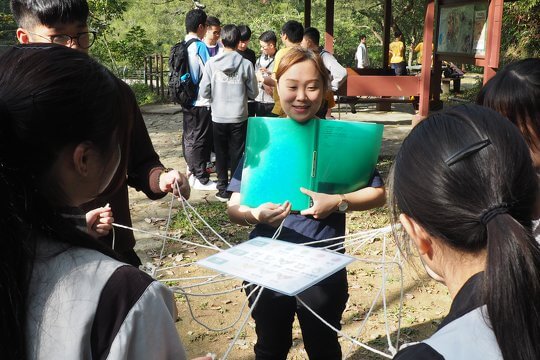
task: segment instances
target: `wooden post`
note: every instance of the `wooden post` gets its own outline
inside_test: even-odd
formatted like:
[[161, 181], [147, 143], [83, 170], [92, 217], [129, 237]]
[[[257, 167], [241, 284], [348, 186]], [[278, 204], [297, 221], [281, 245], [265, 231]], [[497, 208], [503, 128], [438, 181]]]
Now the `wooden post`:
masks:
[[153, 65], [152, 67], [153, 57], [151, 56], [149, 56], [149, 73], [150, 89], [153, 93], [154, 90], [153, 81]]
[[384, 9], [384, 25], [383, 48], [383, 67], [384, 69], [388, 68], [389, 64], [389, 57], [388, 55], [389, 51], [390, 37], [390, 33], [392, 14], [392, 0], [385, 0]]
[[307, 28], [311, 26], [311, 0], [305, 0], [304, 19], [304, 27]]
[[499, 66], [499, 56], [501, 39], [503, 8], [504, 5], [503, 0], [491, 0], [489, 4], [488, 13], [487, 33], [484, 72], [483, 81], [483, 85], [496, 74], [496, 70]]
[[334, 0], [326, 0], [326, 21], [325, 44], [325, 48], [328, 52], [333, 53], [334, 35]]
[[146, 86], [148, 86], [147, 69], [148, 65], [147, 62], [147, 58], [145, 55], [144, 60], [144, 68], [143, 72], [144, 82]]
[[160, 74], [161, 92], [161, 98], [163, 98], [165, 97], [164, 82], [164, 65], [163, 54], [161, 54], [159, 55], [160, 61]]
[[421, 72], [420, 91], [420, 96], [418, 117], [413, 120], [413, 126], [418, 122], [419, 118], [423, 118], [427, 116], [429, 111], [430, 92], [431, 70], [429, 65], [432, 54], [433, 33], [435, 10], [434, 0], [428, 0], [426, 8], [425, 19], [424, 23], [423, 50], [422, 52], [423, 64]]
[[159, 73], [160, 75], [160, 69], [159, 56], [156, 52], [154, 55], [156, 67], [155, 77], [156, 83], [156, 94], [160, 95], [159, 94], [160, 90], [160, 78]]

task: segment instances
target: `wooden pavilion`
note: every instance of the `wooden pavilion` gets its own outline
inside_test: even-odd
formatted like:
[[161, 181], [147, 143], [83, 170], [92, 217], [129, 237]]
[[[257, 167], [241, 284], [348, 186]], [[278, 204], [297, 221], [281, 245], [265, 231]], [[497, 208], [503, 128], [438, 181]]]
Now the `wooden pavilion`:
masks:
[[[499, 56], [504, 0], [426, 0], [423, 40], [424, 44], [436, 44], [434, 53], [431, 46], [424, 46], [422, 55], [423, 59], [433, 58], [433, 73], [427, 65], [421, 69], [420, 76], [388, 76], [388, 52], [390, 39], [392, 0], [384, 0], [384, 13], [383, 70], [347, 68], [348, 78], [339, 90], [339, 95], [352, 96], [373, 96], [377, 97], [400, 96], [419, 96], [418, 120], [428, 115], [430, 99], [440, 101], [441, 77], [442, 60], [471, 64], [484, 67], [484, 83], [493, 77], [499, 65]], [[326, 14], [325, 47], [327, 51], [333, 52], [334, 29], [334, 10], [335, 0], [326, 0]], [[305, 14], [304, 23], [307, 28], [311, 23], [311, 0], [305, 0]], [[467, 35], [466, 30], [470, 30], [471, 34]], [[464, 23], [455, 24], [456, 20]]]

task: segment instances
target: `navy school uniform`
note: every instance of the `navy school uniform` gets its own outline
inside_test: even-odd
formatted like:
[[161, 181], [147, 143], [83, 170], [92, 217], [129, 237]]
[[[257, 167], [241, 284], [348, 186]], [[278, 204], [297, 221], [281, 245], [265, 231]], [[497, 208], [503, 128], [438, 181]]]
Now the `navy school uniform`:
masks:
[[[340, 360], [342, 356], [337, 334], [318, 319], [307, 309], [298, 302], [295, 297], [287, 296], [265, 288], [251, 314], [256, 323], [257, 342], [254, 349], [257, 360], [273, 359], [286, 359], [288, 351], [292, 345], [292, 324], [296, 313], [298, 317], [303, 336], [304, 346], [311, 360]], [[298, 295], [310, 308], [337, 329], [341, 329], [340, 321], [348, 298], [347, 270], [343, 269], [304, 291]], [[282, 230], [278, 239], [298, 244], [337, 237], [345, 235], [345, 214], [336, 212], [323, 219], [317, 220], [310, 216], [304, 216], [297, 214], [291, 214], [285, 219]], [[257, 224], [249, 236], [250, 239], [259, 236], [271, 238], [277, 229], [265, 224]], [[244, 158], [242, 158], [235, 172], [227, 190], [233, 192], [240, 192], [241, 181]], [[368, 185], [368, 187], [381, 187], [385, 184], [376, 169]], [[312, 245], [320, 248], [334, 243], [337, 249], [340, 245], [340, 240], [336, 240]], [[249, 300], [251, 305], [256, 296], [252, 296]]]

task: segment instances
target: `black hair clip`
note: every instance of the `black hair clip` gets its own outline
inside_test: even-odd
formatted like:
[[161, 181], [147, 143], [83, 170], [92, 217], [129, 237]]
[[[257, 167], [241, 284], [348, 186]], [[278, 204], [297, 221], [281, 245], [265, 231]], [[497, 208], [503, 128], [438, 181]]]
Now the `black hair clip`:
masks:
[[470, 145], [465, 148], [460, 150], [451, 156], [446, 159], [445, 162], [448, 166], [452, 166], [452, 165], [477, 152], [491, 144], [491, 142], [488, 138], [483, 140], [479, 141]]

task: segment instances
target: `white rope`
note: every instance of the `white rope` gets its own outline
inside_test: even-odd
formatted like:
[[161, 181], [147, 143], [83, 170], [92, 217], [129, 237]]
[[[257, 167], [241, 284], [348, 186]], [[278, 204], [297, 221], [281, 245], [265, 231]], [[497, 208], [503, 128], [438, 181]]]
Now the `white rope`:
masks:
[[360, 342], [334, 327], [309, 307], [301, 300], [299, 296], [296, 296], [296, 299], [307, 309], [316, 317], [327, 326], [338, 334], [352, 342], [357, 345], [386, 358], [392, 359], [392, 356], [378, 350]]
[[121, 228], [127, 229], [136, 232], [138, 232], [150, 235], [161, 238], [175, 241], [195, 246], [209, 249], [213, 250], [222, 251], [219, 247], [215, 246], [207, 246], [202, 244], [198, 244], [187, 240], [183, 240], [178, 238], [162, 235], [158, 233], [154, 233], [146, 230], [138, 229], [115, 223], [111, 224], [116, 227]]
[[[259, 289], [259, 286], [256, 286], [246, 297], [236, 320], [232, 323], [222, 328], [213, 328], [203, 322], [197, 318], [193, 312], [192, 306], [187, 293], [181, 293], [185, 296], [187, 305], [188, 305], [188, 309], [194, 321], [208, 330], [211, 331], [219, 332], [227, 330], [231, 328], [237, 324], [241, 317], [241, 316], [253, 293]], [[242, 288], [247, 288], [253, 284], [247, 284]], [[251, 313], [251, 310], [248, 314], [248, 317]], [[192, 293], [191, 296], [195, 296]], [[235, 291], [239, 289], [238, 287]]]
[[[233, 277], [229, 277], [224, 279], [215, 280], [207, 279], [209, 280], [199, 283], [186, 285], [182, 286], [182, 289], [189, 289], [191, 288], [204, 286], [206, 285], [220, 283], [233, 280], [238, 280], [237, 278]], [[173, 280], [166, 280], [169, 281], [175, 281]]]
[[241, 326], [238, 330], [235, 336], [224, 354], [222, 358], [222, 360], [226, 360], [228, 356], [235, 344], [242, 331], [245, 327], [245, 326], [255, 307], [264, 289], [265, 288], [261, 287], [257, 286], [251, 293], [250, 291], [250, 296], [252, 295], [251, 294], [258, 290], [258, 293], [256, 298], [251, 306], [249, 311], [246, 316], [244, 321]]
[[230, 243], [225, 240], [225, 238], [212, 228], [196, 210], [185, 198], [181, 197], [181, 201], [184, 212], [188, 220], [192, 226], [195, 231], [202, 237], [205, 242], [208, 242], [205, 236], [197, 229], [189, 216], [187, 211], [186, 209], [186, 205], [190, 208], [200, 221], [202, 221], [205, 226], [209, 229], [223, 242], [230, 248], [233, 246]]
[[[357, 258], [359, 260], [367, 263], [380, 264], [382, 268], [382, 285], [369, 310], [358, 332], [358, 337], [364, 328], [378, 300], [382, 296], [386, 335], [390, 353], [395, 354], [399, 341], [403, 295], [403, 270], [399, 261], [374, 260]], [[189, 296], [200, 297], [216, 296], [230, 293], [252, 286], [249, 284], [224, 291], [209, 293], [196, 293], [184, 291], [188, 289], [232, 280], [235, 278], [229, 278], [213, 280], [223, 274], [212, 276], [206, 276], [170, 279], [163, 279], [159, 281], [168, 282], [198, 279], [206, 279], [202, 282], [183, 286], [170, 286], [171, 290], [184, 296], [186, 300], [191, 317], [200, 325], [211, 331], [223, 331], [232, 327], [238, 323], [250, 298], [255, 291], [259, 290], [258, 294], [242, 325], [222, 358], [226, 359], [233, 348], [239, 336], [251, 314], [262, 292], [262, 288], [258, 286], [247, 296], [236, 320], [230, 325], [221, 329], [214, 329], [200, 321], [193, 312]], [[386, 291], [387, 272], [385, 267], [391, 264], [398, 265], [401, 277], [400, 302], [398, 320], [398, 328], [396, 340], [396, 347], [392, 346], [388, 321]], [[302, 245], [313, 245], [328, 242], [334, 242], [322, 248], [332, 251], [338, 251], [352, 246], [356, 246], [353, 253], [377, 236], [384, 235], [391, 230], [391, 225], [383, 228], [369, 230], [332, 238], [303, 243]], [[114, 226], [128, 229], [152, 235], [164, 239], [172, 240], [195, 246], [218, 251], [223, 251], [219, 247], [209, 242], [202, 232], [198, 230], [188, 213], [187, 207], [227, 246], [232, 247], [221, 235], [210, 226], [187, 200], [180, 197], [184, 213], [192, 227], [207, 245], [198, 244], [193, 242], [136, 229], [116, 224]], [[390, 359], [392, 356], [364, 344], [335, 328], [323, 319], [304, 303], [298, 296], [297, 300], [327, 326], [351, 342], [351, 351], [353, 343], [370, 351]], [[273, 235], [272, 239], [277, 239], [282, 231], [284, 223], [284, 219]], [[169, 209], [169, 217], [166, 227], [168, 229], [172, 215], [172, 204], [174, 200], [173, 195]], [[158, 271], [191, 265], [194, 263], [189, 263], [155, 270]], [[386, 256], [386, 236], [383, 236], [383, 260]], [[163, 260], [164, 244], [159, 258]]]

